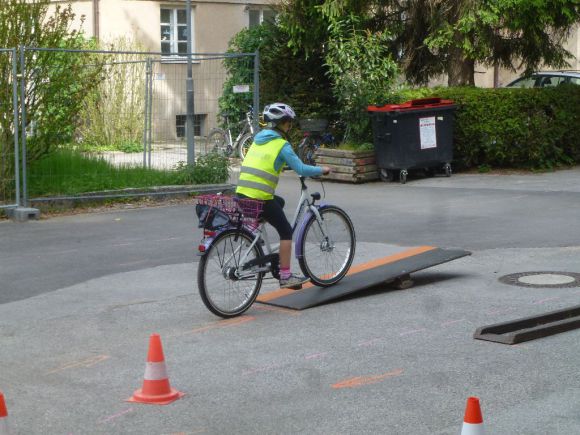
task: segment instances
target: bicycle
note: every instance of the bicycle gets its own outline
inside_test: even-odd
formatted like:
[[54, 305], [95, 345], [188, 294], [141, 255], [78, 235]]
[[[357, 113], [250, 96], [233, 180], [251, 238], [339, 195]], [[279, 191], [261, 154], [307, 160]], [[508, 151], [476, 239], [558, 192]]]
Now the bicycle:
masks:
[[[201, 256], [197, 277], [199, 293], [204, 304], [212, 313], [224, 318], [236, 317], [248, 310], [258, 296], [265, 275], [270, 273], [274, 279], [279, 279], [279, 245], [271, 247], [265, 227], [265, 222], [259, 218], [264, 202], [217, 194], [199, 196], [196, 211], [205, 234], [198, 248]], [[302, 271], [316, 286], [327, 287], [337, 283], [346, 275], [354, 258], [356, 243], [354, 227], [347, 213], [337, 206], [324, 203], [316, 204], [322, 197], [318, 191], [309, 195], [304, 177], [300, 177], [301, 189], [300, 198], [291, 223], [296, 238], [295, 253]]]
[[253, 110], [251, 106], [249, 106], [244, 120], [239, 123], [242, 127], [237, 137], [233, 141], [229, 121], [229, 113], [223, 113], [221, 114], [225, 121], [226, 129], [218, 128], [212, 129], [207, 136], [206, 143], [206, 153], [211, 152], [216, 152], [225, 156], [237, 155], [243, 159], [252, 143], [255, 132]]
[[304, 134], [302, 141], [298, 145], [298, 155], [303, 162], [309, 165], [316, 165], [315, 156], [316, 151], [322, 146], [332, 146], [335, 142], [333, 135], [327, 132], [323, 133], [327, 128], [329, 122], [324, 119], [302, 119], [300, 122], [300, 127]]

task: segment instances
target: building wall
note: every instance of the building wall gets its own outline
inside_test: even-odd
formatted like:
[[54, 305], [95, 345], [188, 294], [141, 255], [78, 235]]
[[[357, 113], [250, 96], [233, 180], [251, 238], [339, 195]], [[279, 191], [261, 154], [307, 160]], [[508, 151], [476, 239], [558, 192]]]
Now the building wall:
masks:
[[[122, 37], [138, 41], [145, 51], [160, 52], [160, 8], [165, 7], [186, 7], [186, 1], [132, 0], [99, 0], [99, 22], [98, 26], [99, 40], [104, 44], [110, 43]], [[249, 24], [249, 7], [268, 7], [272, 3], [268, 0], [256, 0], [249, 2], [241, 0], [218, 1], [192, 1], [193, 11], [193, 53], [222, 53], [226, 51], [231, 38]], [[154, 102], [153, 114], [154, 140], [177, 140], [175, 121], [177, 115], [185, 114], [185, 89], [186, 65], [183, 59], [180, 63], [155, 63], [153, 88]], [[226, 74], [220, 61], [201, 61], [193, 64], [195, 110], [196, 114], [206, 115], [202, 130], [206, 133], [217, 124], [217, 101], [222, 92]], [[53, 4], [71, 4], [77, 16], [77, 26], [81, 26], [88, 36], [95, 36], [93, 10], [94, 0], [61, 1], [57, 0]]]

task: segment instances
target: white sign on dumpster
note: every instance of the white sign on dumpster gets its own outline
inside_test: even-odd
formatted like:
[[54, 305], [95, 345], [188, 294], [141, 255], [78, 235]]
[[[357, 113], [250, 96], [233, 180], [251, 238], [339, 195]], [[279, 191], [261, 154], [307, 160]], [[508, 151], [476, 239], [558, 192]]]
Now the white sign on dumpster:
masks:
[[425, 118], [419, 118], [420, 135], [420, 139], [421, 149], [429, 149], [437, 147], [436, 130], [436, 122], [435, 117], [429, 117]]
[[250, 92], [250, 86], [248, 85], [234, 85], [233, 88], [233, 92], [236, 93], [246, 93]]

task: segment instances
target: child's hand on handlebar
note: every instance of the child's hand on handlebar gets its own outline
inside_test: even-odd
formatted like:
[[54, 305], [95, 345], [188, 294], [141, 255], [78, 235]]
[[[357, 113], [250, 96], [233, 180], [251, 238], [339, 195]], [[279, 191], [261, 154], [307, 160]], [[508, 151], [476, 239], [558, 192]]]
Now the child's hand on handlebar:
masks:
[[331, 170], [331, 168], [327, 166], [322, 166], [323, 175], [327, 175], [330, 174]]

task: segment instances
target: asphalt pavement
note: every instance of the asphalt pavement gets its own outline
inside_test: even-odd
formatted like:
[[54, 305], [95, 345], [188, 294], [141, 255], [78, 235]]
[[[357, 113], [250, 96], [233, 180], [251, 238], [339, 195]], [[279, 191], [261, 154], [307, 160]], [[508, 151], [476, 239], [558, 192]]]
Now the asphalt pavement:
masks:
[[[240, 319], [222, 321], [205, 309], [196, 291], [197, 246], [200, 236], [192, 204], [186, 204], [54, 217], [26, 223], [0, 222], [0, 389], [6, 397], [10, 430], [18, 434], [198, 434], [363, 434], [459, 434], [467, 396], [480, 396], [487, 434], [580, 434], [579, 331], [572, 331], [512, 346], [472, 339], [477, 327], [580, 304], [580, 287], [534, 288], [502, 284], [497, 278], [511, 273], [541, 271], [580, 272], [580, 168], [550, 173], [521, 175], [460, 174], [450, 177], [412, 178], [405, 184], [376, 182], [359, 185], [309, 182], [310, 188], [326, 194], [326, 201], [339, 205], [350, 214], [357, 232], [357, 264], [420, 245], [471, 250], [473, 255], [414, 274], [415, 286], [403, 291], [381, 285], [333, 303], [298, 312], [255, 303]], [[123, 402], [143, 383], [149, 335], [161, 334], [171, 385], [187, 395], [166, 407]], [[285, 172], [278, 190], [292, 210], [300, 190], [293, 172]], [[276, 289], [275, 282], [267, 281], [262, 293]]]

